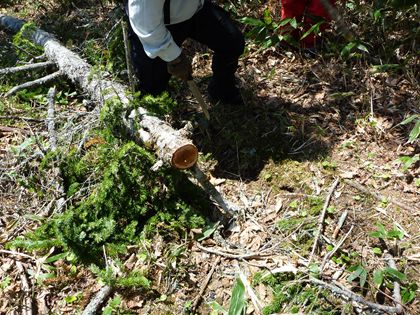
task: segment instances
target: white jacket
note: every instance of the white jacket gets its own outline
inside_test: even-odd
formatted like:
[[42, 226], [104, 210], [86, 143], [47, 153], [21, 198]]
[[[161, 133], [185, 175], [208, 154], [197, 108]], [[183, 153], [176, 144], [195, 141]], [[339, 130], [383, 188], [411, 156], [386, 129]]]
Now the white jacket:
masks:
[[[165, 61], [169, 62], [177, 58], [181, 53], [181, 49], [174, 41], [170, 33], [164, 23], [164, 0], [128, 0], [128, 7], [130, 24], [142, 43], [146, 54], [151, 58], [159, 57]], [[176, 24], [187, 20], [203, 7], [204, 0], [170, 0], [170, 24]]]

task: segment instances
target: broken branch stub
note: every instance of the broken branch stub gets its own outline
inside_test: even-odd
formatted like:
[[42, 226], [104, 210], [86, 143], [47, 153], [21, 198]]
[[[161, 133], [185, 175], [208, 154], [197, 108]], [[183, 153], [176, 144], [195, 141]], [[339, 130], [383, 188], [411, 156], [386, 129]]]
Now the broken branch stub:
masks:
[[[56, 64], [60, 72], [67, 77], [89, 95], [92, 100], [98, 103], [101, 107], [108, 101], [117, 99], [126, 108], [132, 107], [130, 96], [128, 95], [129, 88], [124, 85], [105, 78], [101, 71], [96, 70], [79, 56], [65, 47], [51, 34], [35, 27], [31, 27], [21, 35], [35, 44], [42, 46], [48, 59]], [[137, 115], [130, 115], [131, 119], [126, 119], [126, 113], [120, 118], [125, 127], [131, 134], [135, 136], [136, 141], [148, 144], [147, 146], [155, 149], [158, 158], [168, 165], [181, 169], [186, 169], [192, 167], [196, 162], [198, 158], [198, 151], [192, 141], [184, 136], [183, 133], [174, 129], [167, 123], [148, 113], [146, 109], [139, 107], [136, 109]], [[10, 16], [0, 14], [0, 26], [8, 29], [14, 33], [18, 33], [25, 24], [25, 22]], [[129, 121], [135, 118], [135, 124]]]

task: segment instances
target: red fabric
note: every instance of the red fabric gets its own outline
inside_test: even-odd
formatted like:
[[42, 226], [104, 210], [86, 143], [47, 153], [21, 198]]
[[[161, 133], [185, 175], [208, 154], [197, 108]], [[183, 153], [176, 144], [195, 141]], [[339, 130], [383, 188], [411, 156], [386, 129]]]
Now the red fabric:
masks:
[[[298, 22], [304, 22], [304, 32], [308, 30], [312, 25], [312, 20], [309, 16], [318, 16], [330, 22], [331, 18], [326, 10], [322, 4], [320, 0], [281, 0], [282, 7], [281, 16], [282, 19], [295, 17]], [[305, 48], [309, 48], [315, 46], [316, 38], [314, 34], [311, 34], [305, 38], [302, 43]], [[293, 32], [292, 34], [297, 40], [302, 35], [297, 32]], [[324, 24], [319, 29], [324, 30], [330, 26], [328, 24]], [[335, 4], [335, 0], [329, 0], [333, 6]]]

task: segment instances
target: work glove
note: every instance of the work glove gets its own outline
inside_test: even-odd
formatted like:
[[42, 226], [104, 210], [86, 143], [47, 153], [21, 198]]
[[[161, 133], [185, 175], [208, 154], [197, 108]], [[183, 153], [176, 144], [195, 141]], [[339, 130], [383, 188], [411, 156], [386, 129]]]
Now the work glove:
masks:
[[174, 60], [167, 63], [167, 67], [168, 73], [169, 73], [174, 76], [185, 81], [189, 80], [192, 76], [192, 66], [190, 60], [182, 53], [181, 52], [180, 56], [175, 59]]

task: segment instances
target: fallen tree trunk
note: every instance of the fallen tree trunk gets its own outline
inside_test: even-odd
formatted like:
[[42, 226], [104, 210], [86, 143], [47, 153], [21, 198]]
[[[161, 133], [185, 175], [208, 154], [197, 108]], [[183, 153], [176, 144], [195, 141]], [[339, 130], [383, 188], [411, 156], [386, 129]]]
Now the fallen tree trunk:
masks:
[[[29, 27], [22, 32], [22, 36], [34, 43], [43, 47], [46, 55], [48, 59], [56, 64], [60, 72], [67, 77], [89, 95], [91, 99], [97, 102], [101, 107], [109, 100], [118, 100], [128, 109], [131, 101], [128, 95], [129, 88], [123, 85], [101, 77], [101, 73], [95, 73], [92, 67], [80, 57], [65, 47], [52, 35], [40, 29], [33, 27]], [[151, 115], [143, 108], [139, 107], [130, 116], [127, 112], [121, 118], [127, 130], [139, 141], [146, 143], [155, 150], [158, 157], [164, 164], [171, 165], [180, 169], [186, 169], [191, 167], [196, 163], [198, 156], [198, 151], [190, 139], [186, 138], [183, 132], [174, 129], [167, 123]], [[0, 14], [0, 26], [9, 30], [14, 33], [18, 33], [26, 23], [16, 18]]]

